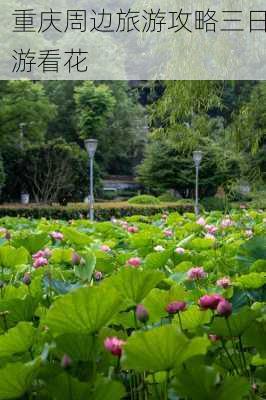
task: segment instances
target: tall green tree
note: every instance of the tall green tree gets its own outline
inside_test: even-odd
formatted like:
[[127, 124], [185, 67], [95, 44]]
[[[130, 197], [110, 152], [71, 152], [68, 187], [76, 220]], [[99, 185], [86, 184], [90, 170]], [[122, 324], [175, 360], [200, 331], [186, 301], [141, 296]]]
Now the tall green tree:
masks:
[[48, 124], [56, 116], [56, 106], [50, 102], [43, 88], [42, 84], [24, 80], [18, 81], [10, 81], [5, 85], [1, 85], [0, 89], [1, 93], [0, 104], [0, 141], [1, 147], [8, 146], [27, 146], [28, 144], [40, 142], [44, 140]]

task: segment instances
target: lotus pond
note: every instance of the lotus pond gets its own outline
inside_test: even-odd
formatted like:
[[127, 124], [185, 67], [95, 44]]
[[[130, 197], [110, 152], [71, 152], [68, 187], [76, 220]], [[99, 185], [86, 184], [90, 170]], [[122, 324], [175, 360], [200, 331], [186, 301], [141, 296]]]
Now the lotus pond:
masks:
[[266, 212], [242, 209], [226, 216], [218, 212], [203, 215], [197, 219], [191, 213], [162, 215], [150, 217], [134, 216], [122, 221], [116, 220], [91, 224], [87, 219], [68, 222], [11, 218], [0, 218], [0, 399], [111, 400], [147, 400], [151, 399], [222, 400], [263, 399], [266, 394], [266, 272]]

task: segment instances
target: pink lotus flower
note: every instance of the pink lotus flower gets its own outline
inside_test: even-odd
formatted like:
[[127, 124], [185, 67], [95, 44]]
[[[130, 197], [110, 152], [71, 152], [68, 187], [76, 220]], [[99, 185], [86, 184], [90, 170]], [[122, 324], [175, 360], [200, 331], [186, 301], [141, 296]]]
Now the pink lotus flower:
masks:
[[173, 235], [173, 233], [171, 229], [165, 229], [164, 232], [165, 237], [172, 237]]
[[183, 255], [185, 253], [185, 249], [181, 247], [177, 247], [175, 250], [176, 253], [180, 255]]
[[249, 229], [245, 231], [245, 235], [249, 238], [251, 238], [253, 235], [253, 231], [250, 229]]
[[240, 204], [240, 209], [246, 209], [246, 205], [244, 204]]
[[218, 279], [216, 282], [216, 284], [217, 286], [225, 289], [229, 287], [230, 285], [231, 287], [231, 281], [229, 277], [225, 277]]
[[134, 257], [130, 258], [127, 262], [127, 264], [135, 268], [138, 268], [141, 264], [141, 259], [138, 257]]
[[175, 314], [179, 312], [184, 311], [186, 308], [186, 302], [182, 301], [174, 301], [170, 303], [166, 306], [166, 312], [167, 310], [168, 314]]
[[213, 235], [214, 234], [218, 231], [218, 228], [216, 226], [212, 225], [205, 225], [205, 229], [206, 229], [208, 233]]
[[6, 234], [7, 231], [6, 228], [0, 227], [0, 234]]
[[131, 233], [137, 233], [139, 231], [138, 227], [134, 226], [129, 226], [127, 229], [128, 232]]
[[139, 321], [143, 323], [146, 323], [148, 321], [149, 317], [149, 315], [147, 309], [143, 306], [145, 305], [139, 304], [136, 308], [136, 316]]
[[103, 279], [103, 275], [101, 271], [95, 271], [94, 273], [94, 277], [96, 281], [99, 281]]
[[104, 252], [110, 252], [111, 250], [111, 249], [108, 245], [104, 245], [104, 244], [100, 246], [100, 250]]
[[220, 302], [224, 300], [225, 299], [221, 296], [217, 294], [212, 294], [214, 295], [205, 295], [200, 298], [198, 302], [199, 306], [203, 309], [205, 310], [208, 309], [215, 310]]
[[226, 300], [224, 299], [218, 303], [217, 308], [216, 310], [218, 314], [227, 318], [232, 314], [232, 304]]
[[38, 252], [32, 255], [33, 260], [34, 259], [37, 259], [41, 257], [45, 257], [46, 259], [45, 255], [45, 252], [43, 250], [39, 250]]
[[205, 226], [206, 224], [206, 222], [204, 218], [202, 217], [200, 217], [196, 222], [197, 224], [201, 226]]
[[203, 279], [207, 277], [207, 274], [202, 267], [193, 267], [187, 271], [187, 278], [190, 280], [196, 280]]
[[60, 241], [64, 239], [64, 237], [62, 233], [60, 232], [55, 231], [51, 233], [50, 236], [55, 240], [56, 240]]
[[116, 337], [107, 337], [104, 342], [105, 349], [108, 351], [113, 355], [120, 358], [122, 353], [122, 347], [125, 343], [125, 341], [121, 340]]
[[162, 252], [166, 249], [163, 247], [164, 246], [158, 245], [154, 247], [154, 251], [158, 252]]
[[224, 219], [221, 221], [221, 226], [222, 228], [226, 228], [230, 227], [235, 223], [228, 217]]
[[37, 269], [48, 264], [48, 260], [47, 259], [43, 257], [38, 257], [40, 258], [36, 258], [33, 265], [34, 268]]

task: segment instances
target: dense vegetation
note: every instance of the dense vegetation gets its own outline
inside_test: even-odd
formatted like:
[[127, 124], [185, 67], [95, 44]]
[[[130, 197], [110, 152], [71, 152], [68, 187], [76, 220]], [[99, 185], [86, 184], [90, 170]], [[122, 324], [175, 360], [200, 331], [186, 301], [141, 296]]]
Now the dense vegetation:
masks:
[[238, 400], [263, 399], [266, 394], [265, 309], [266, 213], [243, 209], [226, 216], [219, 212], [207, 213], [197, 220], [193, 213], [158, 215], [154, 217], [135, 216], [126, 219], [92, 224], [86, 219], [66, 222], [12, 218], [7, 217], [0, 219], [0, 270], [0, 399], [71, 400], [75, 399], [112, 400], [170, 399], [175, 400]]
[[[231, 199], [239, 200], [239, 186], [250, 184], [254, 190], [261, 189], [265, 183], [266, 160], [265, 151], [265, 126], [266, 82], [224, 82], [202, 81], [142, 82], [134, 83], [118, 81], [100, 82], [49, 81], [41, 83], [26, 81], [1, 82], [0, 83], [0, 145], [3, 161], [0, 157], [0, 187], [2, 191], [2, 200], [17, 200], [21, 191], [29, 191], [32, 200], [44, 202], [57, 200], [67, 197], [67, 200], [83, 200], [87, 190], [87, 158], [82, 139], [94, 136], [100, 141], [96, 157], [96, 172], [97, 194], [101, 196], [100, 178], [107, 174], [131, 175], [138, 174], [144, 192], [159, 195], [170, 189], [178, 191], [183, 197], [192, 197], [194, 182], [194, 169], [192, 159], [192, 150], [201, 149], [204, 154], [201, 171], [200, 188], [201, 196], [212, 196], [221, 185]], [[57, 179], [53, 182], [48, 176], [55, 165]], [[38, 173], [33, 176], [30, 172], [38, 167]]]

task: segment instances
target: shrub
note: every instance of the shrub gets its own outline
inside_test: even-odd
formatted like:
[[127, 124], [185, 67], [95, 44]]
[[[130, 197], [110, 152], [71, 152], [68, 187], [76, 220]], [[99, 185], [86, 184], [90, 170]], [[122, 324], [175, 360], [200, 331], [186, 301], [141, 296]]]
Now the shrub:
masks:
[[140, 196], [135, 196], [128, 200], [128, 203], [131, 204], [135, 204], [156, 205], [160, 204], [160, 200], [154, 196], [148, 195], [138, 195]]
[[173, 202], [177, 201], [177, 198], [170, 192], [168, 191], [164, 193], [159, 196], [158, 199], [162, 202]]
[[[78, 203], [65, 206], [55, 205], [51, 206], [45, 205], [32, 205], [28, 206], [6, 205], [0, 206], [0, 217], [8, 216], [15, 217], [37, 218], [58, 219], [66, 220], [84, 218], [88, 213], [88, 205]], [[165, 211], [172, 212], [177, 212], [181, 213], [193, 211], [193, 206], [187, 203], [171, 204], [149, 205], [130, 205], [124, 202], [123, 203], [117, 202], [111, 203], [97, 203], [95, 206], [95, 219], [101, 221], [109, 220], [113, 217], [118, 218], [122, 218], [135, 215], [149, 216], [165, 212]]]
[[5, 179], [5, 175], [4, 168], [1, 155], [0, 156], [0, 196], [1, 198], [1, 193], [2, 189]]
[[205, 197], [207, 198], [203, 198], [200, 203], [204, 208], [207, 211], [216, 211], [216, 210], [220, 211], [224, 211], [232, 206], [225, 200], [227, 199], [216, 197]]

